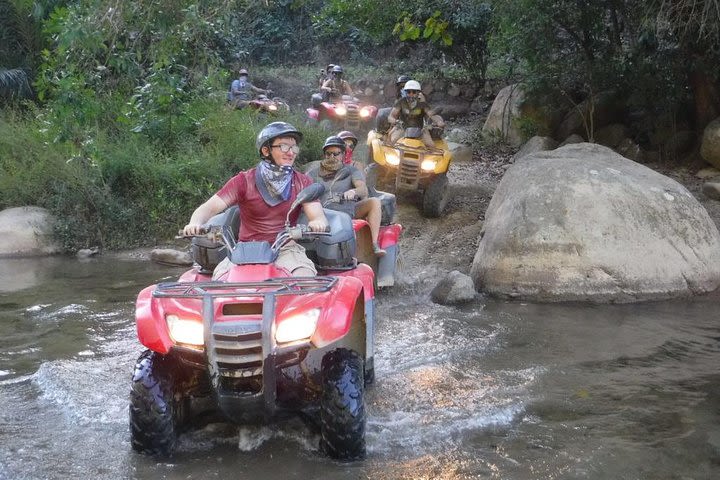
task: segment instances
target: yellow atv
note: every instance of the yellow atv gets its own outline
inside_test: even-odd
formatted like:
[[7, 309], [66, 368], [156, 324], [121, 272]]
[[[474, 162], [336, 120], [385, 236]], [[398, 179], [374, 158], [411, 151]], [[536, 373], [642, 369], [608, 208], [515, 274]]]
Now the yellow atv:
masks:
[[381, 128], [384, 111], [378, 114], [377, 128], [368, 132], [368, 166], [366, 170], [367, 183], [371, 187], [382, 187], [394, 185], [396, 194], [402, 191], [422, 191], [422, 214], [427, 217], [437, 217], [442, 214], [448, 199], [448, 181], [447, 174], [452, 158], [450, 150], [442, 135], [442, 129], [435, 127], [430, 131], [435, 145], [431, 149], [422, 142], [422, 128], [406, 128], [404, 137], [400, 139], [393, 145], [389, 144], [389, 133]]

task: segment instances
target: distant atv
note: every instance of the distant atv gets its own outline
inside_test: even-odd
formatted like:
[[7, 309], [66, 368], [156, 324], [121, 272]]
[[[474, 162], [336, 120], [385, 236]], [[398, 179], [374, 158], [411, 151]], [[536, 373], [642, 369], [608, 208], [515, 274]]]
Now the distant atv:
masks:
[[[132, 447], [139, 452], [168, 456], [174, 451], [179, 433], [191, 426], [217, 419], [243, 423], [260, 423], [297, 413], [319, 424], [322, 450], [334, 459], [357, 459], [365, 456], [365, 387], [374, 380], [375, 272], [380, 262], [374, 257], [367, 223], [354, 223], [346, 213], [325, 210], [331, 232], [323, 233], [310, 232], [302, 224], [302, 214], [296, 227], [287, 224], [272, 246], [267, 242], [235, 242], [239, 221], [237, 206], [209, 220], [206, 235], [194, 237], [191, 244], [196, 264], [176, 281], [151, 285], [140, 292], [136, 305], [137, 338], [147, 349], [136, 362], [132, 383], [129, 414]], [[293, 277], [273, 263], [281, 247], [291, 240], [303, 244], [320, 271], [317, 277]], [[316, 183], [300, 192], [291, 210], [322, 195], [324, 188]], [[228, 255], [233, 265], [225, 277], [212, 281], [213, 268]], [[399, 227], [383, 236], [386, 249], [398, 241]]]
[[372, 187], [391, 187], [398, 193], [402, 191], [422, 191], [422, 212], [427, 217], [437, 217], [441, 215], [448, 201], [448, 180], [447, 175], [452, 159], [450, 150], [446, 142], [442, 137], [443, 129], [434, 126], [430, 131], [435, 145], [432, 149], [426, 146], [422, 140], [422, 128], [405, 128], [405, 136], [394, 145], [388, 144], [388, 134], [387, 115], [390, 109], [383, 109], [377, 118], [376, 128], [370, 131], [367, 138], [368, 152], [366, 175], [368, 184]]
[[341, 101], [335, 102], [324, 100], [322, 94], [314, 94], [312, 97], [312, 106], [306, 109], [307, 115], [307, 122], [310, 124], [317, 124], [327, 130], [346, 130], [357, 131], [370, 129], [377, 113], [377, 107], [373, 105], [362, 105], [358, 98], [347, 95], [343, 95]]
[[241, 101], [232, 103], [234, 109], [239, 109], [248, 108], [257, 112], [269, 114], [285, 113], [290, 111], [289, 105], [286, 101], [279, 97], [270, 97], [263, 94], [259, 94], [253, 99], [243, 102]]

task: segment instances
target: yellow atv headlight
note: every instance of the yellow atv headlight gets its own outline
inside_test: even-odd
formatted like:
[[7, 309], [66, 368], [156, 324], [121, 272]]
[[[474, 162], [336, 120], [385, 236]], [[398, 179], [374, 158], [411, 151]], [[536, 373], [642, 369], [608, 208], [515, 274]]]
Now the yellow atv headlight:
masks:
[[275, 336], [277, 343], [285, 343], [309, 338], [315, 331], [320, 313], [320, 308], [315, 308], [283, 319], [278, 325], [276, 331]]
[[387, 163], [390, 165], [396, 166], [399, 165], [400, 161], [400, 155], [398, 151], [396, 150], [386, 150], [385, 158]]
[[422, 161], [421, 165], [421, 169], [425, 171], [434, 171], [437, 163], [436, 160], [430, 159], [426, 159]]
[[275, 105], [272, 104], [268, 106], [268, 110], [272, 111], [276, 111], [278, 107]]
[[171, 314], [166, 316], [166, 320], [171, 338], [172, 338], [175, 343], [179, 343], [198, 346], [204, 346], [204, 331], [202, 322], [194, 319], [183, 319]]
[[342, 116], [346, 115], [347, 111], [346, 107], [343, 105], [337, 105], [335, 108], [335, 112], [338, 116]]

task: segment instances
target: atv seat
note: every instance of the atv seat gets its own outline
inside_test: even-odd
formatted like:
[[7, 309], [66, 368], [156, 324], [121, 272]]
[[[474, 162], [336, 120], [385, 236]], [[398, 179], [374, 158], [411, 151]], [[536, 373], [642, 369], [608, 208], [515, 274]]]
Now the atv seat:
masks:
[[[212, 274], [215, 268], [228, 254], [227, 249], [223, 242], [216, 242], [207, 238], [199, 237], [192, 237], [191, 250], [193, 261], [200, 266], [200, 273], [207, 274]], [[233, 206], [221, 213], [210, 218], [204, 225], [205, 227], [224, 226], [228, 225], [234, 237], [236, 237], [239, 230], [240, 221], [239, 214], [239, 206]]]
[[[350, 269], [356, 266], [355, 260], [356, 240], [351, 217], [343, 212], [327, 209], [323, 209], [329, 224], [331, 235], [319, 237], [311, 241], [300, 243], [305, 247], [307, 256], [321, 269]], [[298, 224], [307, 224], [307, 218], [303, 212], [298, 219]]]

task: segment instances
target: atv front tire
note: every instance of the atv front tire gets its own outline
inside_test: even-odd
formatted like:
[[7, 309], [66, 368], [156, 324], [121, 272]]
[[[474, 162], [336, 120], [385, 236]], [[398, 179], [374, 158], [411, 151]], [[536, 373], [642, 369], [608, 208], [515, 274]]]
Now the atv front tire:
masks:
[[423, 213], [425, 217], [432, 218], [440, 217], [447, 203], [448, 197], [447, 193], [448, 187], [448, 180], [446, 174], [442, 173], [434, 177], [424, 192], [423, 199]]
[[366, 421], [364, 399], [364, 370], [363, 359], [354, 351], [340, 348], [327, 353], [322, 361], [322, 378], [323, 388], [320, 409], [321, 449], [332, 458], [343, 460], [354, 460], [364, 458], [366, 452], [365, 439], [365, 427]]
[[129, 415], [132, 448], [138, 452], [152, 455], [171, 456], [177, 443], [177, 428], [176, 407], [173, 397], [173, 386], [174, 382], [171, 365], [168, 357], [146, 350], [138, 359], [135, 368], [132, 381]]

